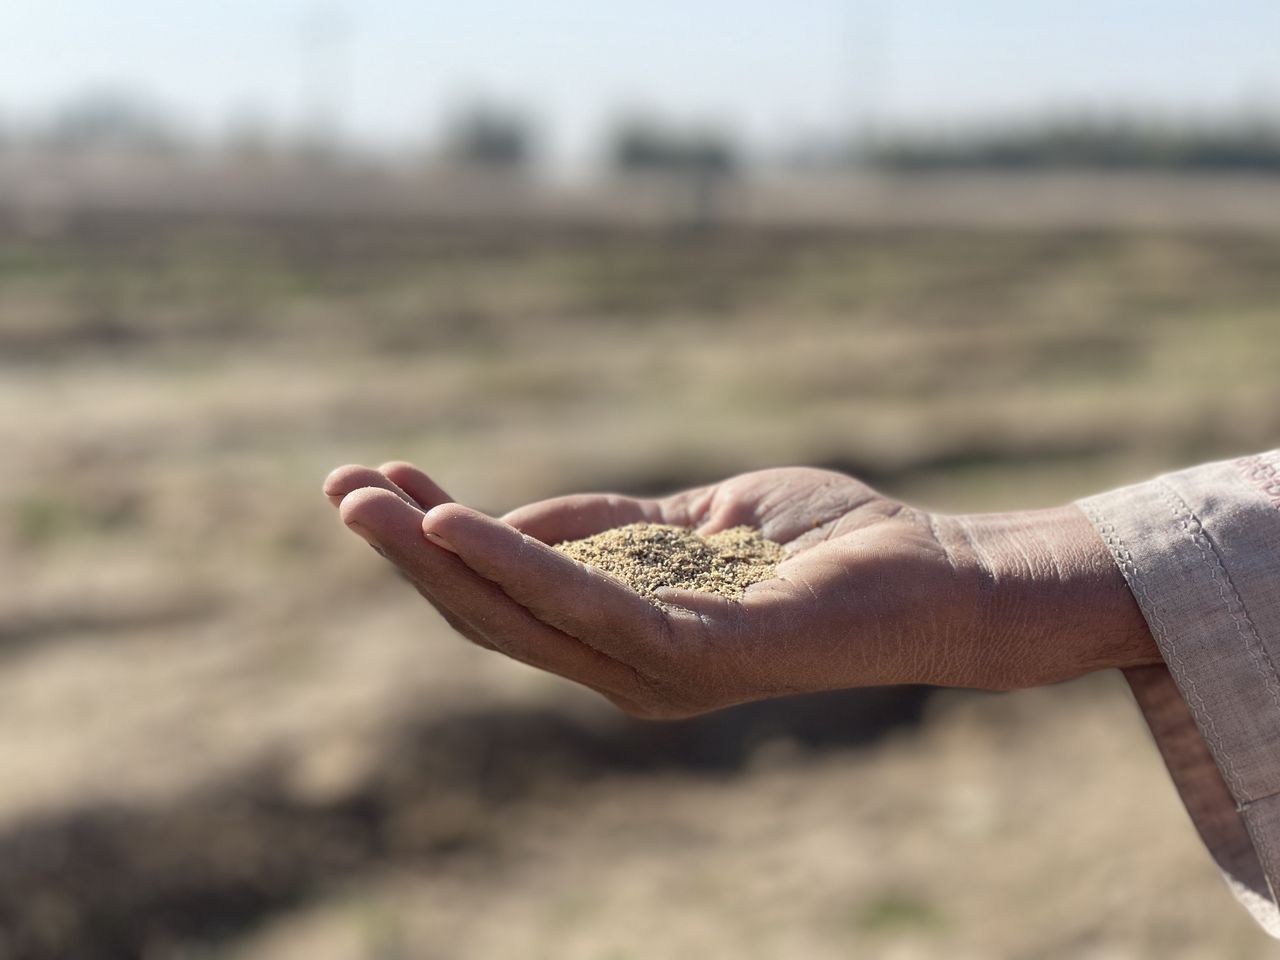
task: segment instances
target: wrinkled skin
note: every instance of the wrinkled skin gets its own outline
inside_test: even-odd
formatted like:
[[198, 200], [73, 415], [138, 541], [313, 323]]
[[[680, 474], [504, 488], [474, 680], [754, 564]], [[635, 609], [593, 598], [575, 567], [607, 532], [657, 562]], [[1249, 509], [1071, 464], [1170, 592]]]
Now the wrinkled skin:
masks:
[[[1158, 662], [1159, 655], [1119, 572], [1082, 514], [1074, 507], [1009, 514], [942, 516], [913, 509], [839, 473], [805, 468], [768, 469], [654, 500], [585, 493], [533, 503], [496, 520], [456, 503], [425, 474], [408, 463], [389, 463], [378, 469], [347, 465], [329, 475], [324, 490], [348, 526], [399, 568], [460, 634], [484, 647], [592, 687], [631, 715], [666, 718], [690, 716], [744, 701], [795, 693], [906, 682], [1005, 689], [1052, 682], [1093, 670]], [[741, 601], [679, 590], [664, 591], [659, 608], [617, 580], [548, 547], [642, 519], [692, 528], [704, 534], [746, 523], [789, 550], [775, 578], [750, 586]]]

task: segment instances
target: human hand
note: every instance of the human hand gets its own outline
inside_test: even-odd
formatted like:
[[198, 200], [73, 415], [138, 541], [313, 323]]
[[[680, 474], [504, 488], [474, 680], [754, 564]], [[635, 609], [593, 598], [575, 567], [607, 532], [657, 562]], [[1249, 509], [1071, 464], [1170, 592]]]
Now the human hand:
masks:
[[[454, 502], [426, 474], [406, 463], [390, 463], [377, 470], [350, 465], [330, 473], [324, 489], [348, 526], [395, 563], [456, 630], [482, 646], [588, 685], [634, 716], [681, 717], [777, 695], [883, 684], [914, 683], [1006, 689], [1052, 682], [1097, 669], [1158, 662], [1160, 657], [1119, 571], [1085, 517], [1075, 507], [1007, 514], [948, 516], [912, 509], [843, 474], [807, 468], [764, 470], [655, 500], [585, 493], [534, 503], [495, 520]], [[775, 578], [750, 586], [740, 601], [680, 590], [663, 591], [659, 608], [606, 574], [569, 558], [548, 546], [637, 521], [669, 523], [707, 534], [745, 523], [788, 549]]]

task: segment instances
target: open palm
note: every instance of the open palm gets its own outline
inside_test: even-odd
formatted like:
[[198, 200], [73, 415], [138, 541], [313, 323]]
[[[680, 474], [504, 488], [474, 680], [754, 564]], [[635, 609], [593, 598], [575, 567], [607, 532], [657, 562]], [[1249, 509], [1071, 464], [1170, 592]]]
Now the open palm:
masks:
[[[347, 523], [400, 568], [456, 629], [477, 643], [593, 687], [630, 713], [648, 716], [687, 716], [738, 702], [789, 693], [908, 681], [967, 682], [957, 653], [973, 648], [984, 571], [943, 547], [933, 517], [879, 495], [864, 484], [838, 473], [805, 468], [758, 471], [656, 500], [605, 494], [581, 494], [533, 503], [496, 520], [453, 502], [431, 479], [411, 465], [396, 462], [377, 470], [348, 466], [332, 473], [325, 488]], [[658, 607], [615, 579], [548, 546], [641, 520], [679, 525], [707, 534], [745, 523], [788, 549], [775, 578], [750, 586], [740, 602], [683, 590], [664, 590]]]

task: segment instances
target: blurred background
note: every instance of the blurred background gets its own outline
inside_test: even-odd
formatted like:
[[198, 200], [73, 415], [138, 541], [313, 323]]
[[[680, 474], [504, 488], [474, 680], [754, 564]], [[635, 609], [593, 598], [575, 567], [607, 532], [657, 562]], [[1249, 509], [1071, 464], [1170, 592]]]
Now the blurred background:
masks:
[[951, 511], [1048, 506], [1166, 469], [1275, 446], [1280, 424], [1280, 8], [1273, 3], [811, 0], [805, 3], [406, 2], [5, 0], [0, 18], [0, 957], [470, 958], [1252, 958], [1272, 955], [1204, 854], [1118, 675], [1002, 696], [917, 690], [865, 691], [757, 705], [678, 725], [626, 722], [590, 694], [468, 646], [334, 518], [318, 487], [332, 465], [410, 458], [465, 501], [492, 511], [583, 488], [658, 493], [763, 466], [802, 463], [846, 469], [911, 502]]

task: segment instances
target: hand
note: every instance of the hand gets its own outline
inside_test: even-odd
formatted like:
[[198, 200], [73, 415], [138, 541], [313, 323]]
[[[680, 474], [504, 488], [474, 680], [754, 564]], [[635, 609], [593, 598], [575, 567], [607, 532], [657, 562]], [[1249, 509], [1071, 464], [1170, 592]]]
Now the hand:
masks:
[[[592, 687], [634, 716], [683, 717], [758, 698], [868, 685], [915, 683], [1006, 689], [1052, 682], [1097, 669], [1159, 662], [1159, 654], [1117, 568], [1085, 517], [1076, 507], [1008, 514], [944, 516], [913, 509], [839, 473], [805, 468], [764, 470], [656, 500], [588, 493], [533, 503], [496, 520], [454, 502], [429, 477], [408, 463], [390, 463], [377, 470], [352, 465], [333, 471], [324, 488], [348, 525], [397, 566], [458, 631], [482, 646]], [[663, 591], [659, 608], [607, 574], [569, 558], [548, 546], [639, 520], [674, 524], [707, 534], [745, 523], [788, 548], [775, 578], [750, 586], [741, 601], [680, 590]]]

